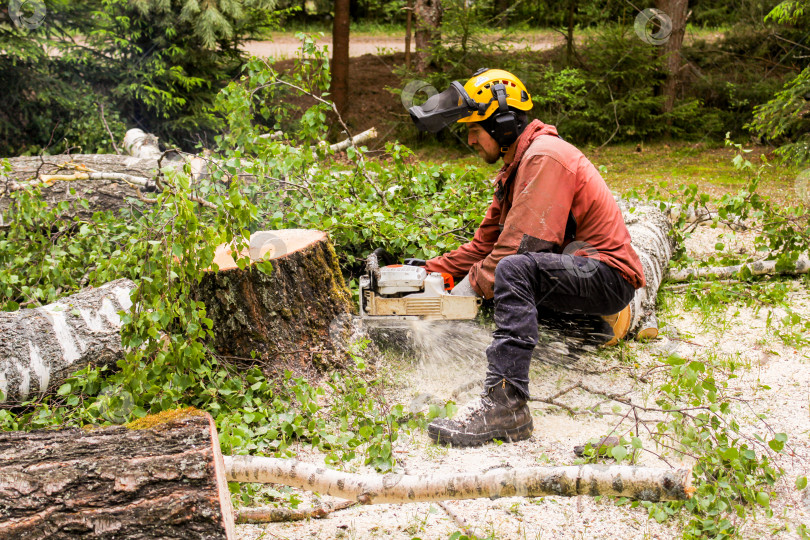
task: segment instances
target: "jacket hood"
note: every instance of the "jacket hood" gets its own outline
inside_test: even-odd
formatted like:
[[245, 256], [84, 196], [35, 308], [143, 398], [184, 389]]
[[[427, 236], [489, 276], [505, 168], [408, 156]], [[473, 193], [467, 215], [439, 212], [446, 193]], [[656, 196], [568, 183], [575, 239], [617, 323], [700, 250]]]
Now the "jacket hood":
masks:
[[517, 146], [514, 158], [512, 162], [503, 166], [498, 173], [493, 181], [493, 184], [498, 183], [508, 178], [519, 164], [524, 154], [534, 140], [543, 135], [559, 136], [556, 127], [552, 125], [546, 124], [539, 120], [534, 120], [528, 124], [520, 136], [517, 141]]

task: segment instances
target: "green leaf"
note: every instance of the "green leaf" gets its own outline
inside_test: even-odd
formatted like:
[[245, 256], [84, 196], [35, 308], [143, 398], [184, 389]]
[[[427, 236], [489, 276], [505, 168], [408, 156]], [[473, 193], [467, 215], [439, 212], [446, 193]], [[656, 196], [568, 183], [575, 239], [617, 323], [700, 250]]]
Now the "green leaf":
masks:
[[625, 447], [621, 446], [616, 446], [611, 449], [611, 456], [618, 461], [624, 460], [627, 456], [627, 451]]
[[777, 452], [781, 452], [783, 449], [787, 438], [786, 434], [782, 433], [777, 433], [772, 440], [768, 441], [768, 445], [773, 451]]
[[723, 458], [723, 459], [731, 461], [739, 458], [739, 453], [737, 449], [732, 447], [732, 448], [721, 449], [720, 454]]
[[795, 486], [797, 490], [804, 490], [807, 486], [807, 479], [806, 475], [801, 477], [797, 477], [795, 482]]

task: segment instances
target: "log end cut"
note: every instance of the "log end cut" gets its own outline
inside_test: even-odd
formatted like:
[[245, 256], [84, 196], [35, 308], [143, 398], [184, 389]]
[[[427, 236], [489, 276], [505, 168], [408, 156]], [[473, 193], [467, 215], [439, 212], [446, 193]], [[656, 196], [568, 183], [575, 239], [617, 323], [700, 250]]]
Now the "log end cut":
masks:
[[88, 430], [72, 429], [0, 433], [0, 538], [124, 538], [235, 539], [234, 519], [215, 425], [209, 414], [193, 409], [183, 409], [141, 419], [126, 426]]
[[[278, 259], [292, 253], [297, 252], [315, 243], [326, 241], [326, 233], [318, 230], [296, 229], [286, 229], [271, 231], [259, 231], [252, 234], [250, 240], [249, 248], [243, 251], [240, 255], [249, 257], [251, 264], [255, 262]], [[239, 268], [233, 257], [233, 249], [231, 245], [226, 244], [217, 247], [213, 261], [217, 266], [219, 271], [227, 271]]]

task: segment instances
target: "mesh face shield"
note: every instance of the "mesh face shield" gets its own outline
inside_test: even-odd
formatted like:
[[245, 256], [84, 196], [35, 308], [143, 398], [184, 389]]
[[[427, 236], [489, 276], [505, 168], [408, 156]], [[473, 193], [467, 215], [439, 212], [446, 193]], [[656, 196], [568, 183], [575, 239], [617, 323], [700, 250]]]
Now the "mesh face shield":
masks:
[[488, 104], [479, 104], [470, 97], [458, 81], [453, 81], [448, 89], [443, 92], [430, 97], [425, 103], [419, 106], [413, 106], [408, 109], [412, 120], [419, 130], [436, 133], [448, 125], [479, 110], [479, 105], [483, 105], [485, 111]]

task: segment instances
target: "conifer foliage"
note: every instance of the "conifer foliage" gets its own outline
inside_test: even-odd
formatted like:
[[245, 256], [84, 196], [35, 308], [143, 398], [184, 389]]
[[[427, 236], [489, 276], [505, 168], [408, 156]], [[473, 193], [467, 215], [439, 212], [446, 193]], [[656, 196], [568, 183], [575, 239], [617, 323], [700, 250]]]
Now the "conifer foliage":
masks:
[[[786, 159], [798, 163], [810, 163], [810, 65], [805, 65], [798, 75], [787, 82], [782, 90], [766, 103], [756, 108], [754, 120], [749, 126], [758, 136], [782, 143], [777, 152]], [[810, 0], [786, 0], [777, 5], [767, 16], [765, 20], [806, 29], [810, 23]], [[795, 48], [806, 52], [796, 54], [794, 58], [798, 60], [807, 59], [806, 51], [807, 47], [797, 43]]]
[[[14, 154], [16, 140], [26, 141], [34, 151], [50, 145], [49, 152], [61, 151], [70, 146], [80, 146], [87, 152], [111, 150], [108, 135], [101, 119], [100, 105], [105, 104], [106, 118], [115, 136], [120, 138], [126, 128], [136, 126], [160, 136], [164, 141], [190, 149], [198, 142], [208, 140], [217, 128], [217, 121], [211, 113], [214, 98], [220, 89], [238, 74], [246, 58], [239, 45], [263, 28], [272, 27], [277, 20], [274, 0], [93, 0], [77, 3], [60, 0], [46, 0], [47, 13], [40, 27], [28, 28], [16, 26], [6, 11], [0, 18], [0, 50], [19, 51], [16, 59], [4, 54], [0, 60], [0, 72], [6, 74], [0, 82], [0, 98], [10, 105], [23, 104], [22, 108], [1, 107], [6, 110], [16, 110], [17, 118], [0, 114], [0, 149], [3, 154]], [[44, 55], [42, 50], [51, 50], [56, 54]], [[31, 109], [31, 114], [24, 114], [26, 107]]]

